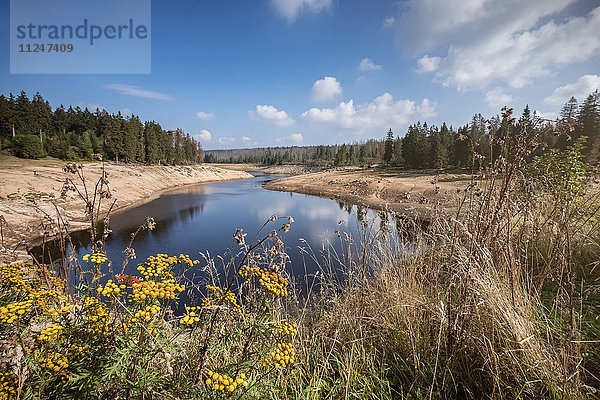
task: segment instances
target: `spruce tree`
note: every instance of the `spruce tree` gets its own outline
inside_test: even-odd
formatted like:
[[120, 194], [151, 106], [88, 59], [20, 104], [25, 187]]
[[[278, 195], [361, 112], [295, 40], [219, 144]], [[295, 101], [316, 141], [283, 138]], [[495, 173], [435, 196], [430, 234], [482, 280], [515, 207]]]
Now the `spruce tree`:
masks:
[[390, 128], [386, 135], [384, 151], [383, 157], [383, 161], [388, 164], [392, 161], [394, 150], [394, 136], [391, 128]]

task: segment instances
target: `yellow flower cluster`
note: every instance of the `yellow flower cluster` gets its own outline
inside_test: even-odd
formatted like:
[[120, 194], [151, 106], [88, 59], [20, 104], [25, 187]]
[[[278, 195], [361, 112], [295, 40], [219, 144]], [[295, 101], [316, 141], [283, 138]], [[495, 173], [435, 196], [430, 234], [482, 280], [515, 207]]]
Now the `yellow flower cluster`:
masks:
[[212, 295], [206, 297], [202, 302], [202, 307], [210, 307], [214, 306], [223, 305], [224, 302], [228, 302], [232, 307], [232, 312], [241, 312], [241, 308], [237, 301], [233, 292], [229, 291], [226, 293], [219, 287], [211, 285], [207, 285], [206, 287], [210, 293], [212, 291]]
[[287, 365], [293, 364], [295, 361], [295, 351], [291, 343], [278, 343], [277, 348], [273, 351], [266, 357], [261, 356], [261, 360], [265, 369], [270, 370], [272, 367], [277, 368], [283, 368]]
[[71, 309], [71, 305], [68, 304], [58, 309], [49, 308], [45, 308], [44, 311], [48, 313], [53, 320], [57, 319], [59, 315], [68, 313]]
[[16, 398], [18, 385], [18, 381], [16, 375], [11, 372], [6, 373], [0, 373], [0, 400], [5, 400], [12, 399]]
[[31, 310], [33, 299], [29, 299], [21, 302], [17, 302], [4, 306], [0, 307], [0, 322], [12, 324], [14, 322], [21, 316], [25, 314]]
[[46, 357], [42, 358], [38, 360], [42, 368], [44, 368], [52, 372], [57, 373], [61, 372], [66, 374], [69, 366], [67, 358], [63, 355], [59, 353], [53, 353]]
[[287, 322], [283, 322], [281, 323], [275, 323], [274, 325], [278, 330], [279, 334], [283, 335], [287, 335], [294, 336], [297, 332], [297, 324], [295, 323], [291, 324]]
[[185, 290], [185, 285], [176, 284], [174, 279], [168, 279], [161, 282], [157, 282], [150, 280], [132, 284], [133, 293], [132, 298], [137, 301], [142, 300], [142, 301], [149, 297], [154, 299], [158, 298], [175, 299], [176, 292], [181, 292]]
[[34, 267], [30, 264], [16, 263], [15, 264], [3, 265], [0, 268], [0, 285], [11, 288], [14, 291], [28, 291], [29, 286], [24, 278], [28, 273], [29, 270]]
[[97, 291], [106, 297], [110, 297], [112, 295], [116, 296], [120, 296], [121, 295], [120, 286], [115, 283], [111, 280], [108, 280], [107, 283], [104, 288], [100, 287], [98, 287]]
[[200, 319], [198, 315], [197, 317], [196, 310], [200, 308], [195, 306], [191, 307], [187, 307], [186, 305], [186, 310], [188, 310], [188, 314], [186, 315], [181, 319], [180, 320], [180, 324], [185, 324], [190, 325], [196, 322], [200, 322]]
[[286, 287], [288, 284], [288, 280], [284, 278], [278, 273], [264, 268], [256, 267], [250, 267], [244, 264], [239, 271], [240, 275], [247, 277], [258, 277], [259, 283], [264, 290], [272, 293], [278, 296], [287, 296], [288, 292]]
[[40, 337], [39, 335], [38, 340], [42, 341], [46, 341], [49, 342], [57, 338], [63, 333], [64, 329], [64, 327], [60, 325], [56, 324], [44, 329], [40, 332]]
[[234, 379], [229, 377], [225, 374], [220, 374], [209, 370], [207, 373], [209, 377], [205, 380], [206, 385], [216, 390], [228, 392], [233, 392], [238, 386], [248, 387], [248, 382], [244, 373], [241, 373], [238, 378]]
[[146, 305], [145, 310], [141, 310], [137, 311], [131, 321], [133, 323], [139, 320], [150, 321], [154, 315], [155, 315], [160, 311], [160, 307], [156, 305], [151, 305], [153, 306], [147, 306]]
[[82, 257], [83, 260], [87, 262], [89, 260], [93, 262], [91, 263], [97, 264], [101, 264], [106, 261], [107, 261], [107, 257], [102, 253], [95, 253], [91, 254], [87, 254]]
[[77, 345], [72, 345], [68, 350], [68, 355], [72, 357], [75, 356], [81, 356], [85, 354], [86, 352], [84, 348], [84, 347]]
[[176, 264], [184, 264], [188, 266], [191, 266], [199, 263], [198, 259], [193, 261], [186, 255], [180, 254], [179, 257], [171, 256], [170, 257], [166, 254], [156, 254], [158, 255], [148, 257], [146, 262], [138, 265], [138, 269], [142, 275], [143, 275], [148, 279], [154, 277], [173, 277], [170, 267]]
[[94, 332], [99, 333], [103, 332], [107, 324], [109, 316], [107, 308], [105, 304], [99, 302], [97, 298], [85, 296], [83, 299], [83, 306], [86, 311], [84, 315], [85, 320], [89, 325], [88, 332]]

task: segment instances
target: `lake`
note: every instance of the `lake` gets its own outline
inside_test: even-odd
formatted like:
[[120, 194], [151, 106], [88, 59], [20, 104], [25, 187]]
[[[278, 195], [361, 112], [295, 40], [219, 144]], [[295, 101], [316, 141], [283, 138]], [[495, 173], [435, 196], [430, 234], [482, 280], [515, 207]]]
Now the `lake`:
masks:
[[[288, 192], [270, 191], [262, 188], [262, 183], [283, 176], [256, 174], [254, 178], [244, 180], [226, 181], [180, 187], [166, 191], [147, 203], [115, 213], [110, 218], [111, 233], [106, 241], [105, 252], [112, 262], [115, 273], [119, 273], [124, 259], [124, 253], [131, 236], [147, 217], [153, 217], [157, 226], [151, 231], [140, 231], [133, 245], [137, 259], [129, 261], [125, 274], [137, 275], [136, 266], [149, 256], [164, 253], [171, 255], [187, 254], [192, 259], [200, 259], [200, 264], [186, 275], [189, 279], [202, 277], [202, 269], [207, 263], [200, 253], [209, 254], [220, 266], [219, 256], [228, 259], [235, 231], [239, 228], [247, 233], [246, 240], [250, 242], [259, 229], [272, 215], [294, 217], [289, 232], [278, 232], [285, 245], [289, 260], [286, 270], [291, 275], [306, 283], [306, 277], [315, 274], [319, 268], [313, 257], [307, 256], [307, 250], [316, 253], [318, 258], [321, 250], [327, 249], [341, 255], [343, 248], [339, 234], [347, 233], [359, 238], [361, 230], [361, 220], [371, 221], [371, 230], [387, 229], [393, 232], [395, 228], [395, 220], [385, 213], [368, 210], [333, 200]], [[72, 233], [72, 238], [78, 259], [91, 250], [88, 231]], [[264, 236], [274, 229], [280, 228], [285, 221], [280, 220], [270, 225], [264, 232]]]

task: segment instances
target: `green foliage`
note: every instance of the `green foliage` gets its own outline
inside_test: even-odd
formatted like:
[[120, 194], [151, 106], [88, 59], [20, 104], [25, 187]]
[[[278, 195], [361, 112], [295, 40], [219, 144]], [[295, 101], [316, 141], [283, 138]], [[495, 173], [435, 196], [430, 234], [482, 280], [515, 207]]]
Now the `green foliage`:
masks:
[[392, 130], [390, 129], [387, 134], [386, 137], [384, 145], [384, 149], [383, 160], [385, 163], [389, 163], [392, 161], [394, 153], [394, 136]]
[[40, 137], [35, 135], [17, 135], [14, 140], [15, 144], [15, 149], [17, 153], [20, 157], [27, 158], [42, 158], [46, 156], [46, 153], [42, 144], [40, 141]]
[[[80, 260], [71, 260], [83, 274], [75, 292], [68, 280], [52, 277], [50, 266], [27, 264], [0, 265], [0, 337], [18, 351], [16, 358], [2, 365], [0, 398], [117, 398], [224, 398], [232, 396], [257, 398], [293, 373], [296, 356], [294, 341], [297, 330], [296, 324], [287, 321], [283, 310], [288, 294], [288, 281], [281, 272], [286, 260], [282, 241], [272, 233], [247, 245], [239, 229], [235, 235], [242, 256], [232, 260], [233, 275], [223, 276], [212, 263], [208, 265], [212, 276], [224, 278], [224, 282], [186, 286], [185, 271], [200, 262], [183, 255], [171, 257], [160, 253], [137, 265], [138, 276], [123, 275], [103, 276], [108, 258], [102, 253], [87, 254]], [[282, 230], [288, 230], [293, 219], [285, 218]], [[282, 219], [272, 217], [263, 228]], [[268, 255], [263, 252], [263, 245], [271, 245]], [[252, 260], [252, 266], [246, 265], [245, 260]], [[22, 379], [21, 385], [16, 384], [18, 376]], [[176, 316], [173, 309], [183, 310]], [[188, 303], [195, 297], [195, 306]]]
[[565, 196], [571, 199], [581, 196], [585, 190], [585, 182], [587, 175], [587, 167], [583, 160], [583, 154], [587, 137], [579, 137], [571, 146], [569, 146], [563, 151], [552, 149], [545, 155], [535, 157], [533, 161], [525, 167], [525, 175], [540, 188], [546, 192], [556, 196]]
[[93, 160], [96, 154], [102, 155], [104, 159], [122, 160], [128, 162], [145, 162], [151, 164], [161, 163], [168, 164], [192, 164], [202, 162], [204, 155], [201, 145], [192, 137], [179, 129], [175, 131], [165, 131], [155, 122], [142, 123], [137, 116], [132, 115], [127, 118], [120, 114], [110, 114], [103, 110], [97, 110], [93, 113], [87, 109], [60, 106], [53, 111], [48, 102], [38, 93], [30, 100], [24, 91], [16, 98], [11, 94], [7, 97], [0, 94], [0, 150], [9, 148], [22, 157], [40, 157], [40, 149], [32, 141], [26, 140], [26, 146], [23, 150], [22, 139], [14, 141], [13, 134], [20, 137], [35, 133], [41, 140], [43, 154], [67, 160]]

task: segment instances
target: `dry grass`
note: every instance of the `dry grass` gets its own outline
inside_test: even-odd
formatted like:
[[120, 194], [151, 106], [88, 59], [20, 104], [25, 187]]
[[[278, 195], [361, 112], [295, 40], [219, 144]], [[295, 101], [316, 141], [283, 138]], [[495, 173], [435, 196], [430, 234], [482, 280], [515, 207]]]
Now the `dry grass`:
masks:
[[[580, 167], [578, 152], [569, 150], [561, 155], [560, 171], [547, 170], [537, 175], [524, 175], [525, 166], [538, 137], [523, 131], [518, 135], [504, 138], [495, 162], [488, 166], [486, 179], [473, 182], [464, 194], [461, 208], [455, 219], [437, 218], [424, 230], [416, 226], [402, 227], [399, 232], [414, 232], [411, 242], [391, 234], [375, 234], [347, 242], [344, 253], [332, 262], [326, 253], [322, 259], [323, 290], [303, 312], [301, 349], [304, 356], [298, 379], [289, 383], [287, 392], [298, 398], [470, 398], [474, 399], [555, 398], [582, 398], [599, 388], [597, 343], [600, 338], [598, 302], [588, 301], [598, 291], [597, 281], [591, 281], [600, 246], [597, 218], [600, 194], [589, 187], [585, 194], [581, 189], [588, 181], [576, 173]], [[553, 175], [558, 178], [558, 193], [546, 185]], [[326, 278], [340, 275], [338, 268], [346, 279]]]

